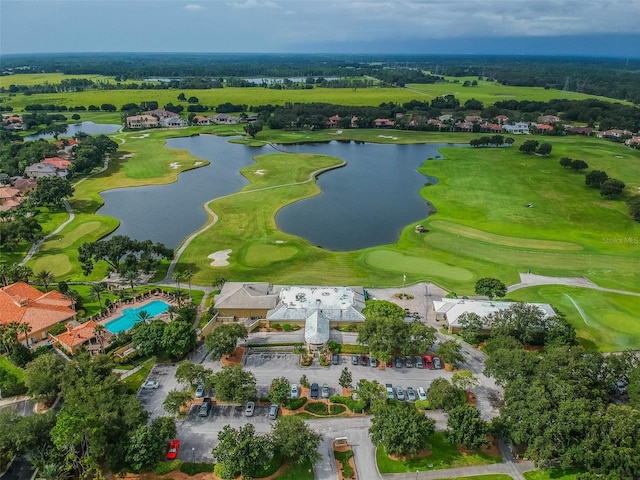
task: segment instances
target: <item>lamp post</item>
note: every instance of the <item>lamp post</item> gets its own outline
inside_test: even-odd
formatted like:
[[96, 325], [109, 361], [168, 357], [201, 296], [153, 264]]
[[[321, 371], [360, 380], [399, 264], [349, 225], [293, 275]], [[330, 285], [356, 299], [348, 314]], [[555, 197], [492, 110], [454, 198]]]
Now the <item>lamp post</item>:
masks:
[[194, 464], [195, 462], [195, 447], [192, 447], [192, 460]]
[[418, 480], [418, 475], [419, 471], [417, 469], [416, 471], [416, 480]]

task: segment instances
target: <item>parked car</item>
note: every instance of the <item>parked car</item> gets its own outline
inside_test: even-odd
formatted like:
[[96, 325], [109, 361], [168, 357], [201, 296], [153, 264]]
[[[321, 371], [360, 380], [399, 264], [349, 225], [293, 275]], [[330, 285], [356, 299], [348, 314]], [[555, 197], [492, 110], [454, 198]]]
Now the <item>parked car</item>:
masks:
[[329, 387], [327, 383], [323, 384], [321, 392], [321, 397], [324, 398], [329, 398]]
[[424, 358], [425, 362], [425, 365], [427, 369], [431, 369], [433, 368], [431, 356], [427, 355], [426, 354]]
[[168, 460], [172, 460], [176, 459], [179, 450], [180, 444], [180, 440], [176, 439], [172, 439], [169, 445], [166, 457]]
[[616, 380], [614, 383], [614, 389], [619, 395], [623, 395], [627, 393], [627, 384], [622, 380]]
[[386, 368], [390, 368], [394, 365], [393, 364], [392, 360], [390, 360], [386, 362]]
[[394, 399], [395, 397], [394, 389], [393, 388], [392, 384], [386, 384], [385, 386], [387, 394], [387, 398], [390, 399]]
[[358, 365], [359, 363], [359, 356], [356, 354], [352, 354], [351, 361], [352, 361], [352, 365]]
[[147, 381], [143, 383], [141, 388], [144, 389], [157, 389], [159, 386], [159, 382], [157, 381]]
[[248, 401], [245, 407], [245, 416], [250, 417], [254, 415], [255, 407], [255, 403], [251, 401]]
[[422, 387], [418, 387], [417, 392], [419, 401], [420, 400], [426, 400], [427, 398], [427, 394], [424, 388]]
[[269, 408], [268, 418], [271, 420], [276, 420], [278, 416], [279, 410], [279, 406], [276, 404], [272, 404]]
[[370, 366], [375, 368], [376, 367], [378, 366], [378, 361], [375, 357], [371, 356], [370, 359]]
[[369, 360], [367, 356], [366, 355], [362, 355], [360, 359], [360, 364], [363, 366], [367, 366], [369, 364]]
[[416, 368], [423, 369], [424, 369], [425, 366], [423, 357], [419, 356], [416, 356], [415, 358], [415, 362]]
[[411, 387], [407, 387], [407, 397], [408, 401], [415, 401], [416, 399], [416, 394], [413, 388]]
[[402, 368], [403, 366], [403, 362], [402, 357], [397, 356], [396, 358], [395, 356], [395, 368]]
[[332, 354], [332, 364], [334, 365], [338, 365], [340, 363], [340, 359], [338, 354], [337, 353], [333, 353], [335, 354]]
[[202, 398], [204, 395], [204, 386], [203, 384], [199, 384], [196, 389], [195, 393], [195, 397], [198, 398]]
[[406, 356], [405, 359], [405, 366], [408, 368], [413, 368], [413, 358], [410, 356]]
[[396, 396], [397, 400], [401, 401], [405, 400], [405, 397], [403, 389], [401, 386], [397, 386], [396, 389]]
[[310, 398], [313, 399], [318, 399], [319, 395], [319, 385], [316, 383], [312, 383], [310, 389]]
[[199, 411], [199, 416], [203, 417], [207, 417], [209, 414], [211, 407], [211, 398], [207, 397], [203, 398], [203, 402], [200, 406]]
[[291, 399], [298, 399], [299, 397], [299, 392], [297, 384], [292, 384], [291, 386], [290, 395]]
[[440, 358], [438, 357], [433, 357], [433, 368], [436, 369], [440, 369], [442, 368], [442, 364]]

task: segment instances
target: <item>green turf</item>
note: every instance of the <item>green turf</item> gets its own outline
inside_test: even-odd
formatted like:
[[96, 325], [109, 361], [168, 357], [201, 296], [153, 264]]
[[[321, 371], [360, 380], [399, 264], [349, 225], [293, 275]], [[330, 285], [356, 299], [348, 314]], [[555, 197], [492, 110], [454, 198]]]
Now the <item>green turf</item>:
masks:
[[404, 460], [393, 460], [385, 453], [383, 447], [378, 446], [376, 450], [376, 459], [380, 473], [384, 474], [389, 473], [416, 472], [414, 471], [435, 470], [498, 463], [502, 461], [501, 457], [492, 456], [486, 453], [477, 451], [469, 453], [463, 453], [459, 452], [455, 445], [448, 442], [445, 434], [441, 432], [437, 432], [427, 437], [427, 442], [426, 446], [431, 450], [431, 454], [427, 456], [419, 458], [411, 458]]
[[142, 366], [139, 370], [125, 378], [123, 381], [131, 392], [135, 392], [139, 389], [151, 370], [155, 362], [155, 358], [151, 358], [145, 363]]
[[[505, 474], [488, 474], [484, 475], [479, 475], [460, 477], [447, 477], [447, 480], [512, 480], [513, 477]], [[444, 478], [439, 480], [445, 480]]]
[[545, 470], [538, 470], [522, 473], [526, 480], [575, 480], [580, 472], [579, 470], [573, 469], [569, 470], [555, 469], [549, 469]]
[[315, 477], [313, 469], [313, 465], [308, 462], [304, 462], [303, 464], [299, 465], [294, 463], [290, 463], [286, 471], [280, 475], [276, 477], [276, 480], [313, 480]]
[[640, 296], [625, 295], [582, 288], [553, 285], [547, 285], [522, 289], [510, 293], [507, 297], [511, 300], [549, 303], [575, 327], [579, 336], [579, 340], [587, 347], [597, 346], [601, 351], [618, 351], [626, 349], [637, 349], [640, 344], [640, 319], [638, 315], [640, 308]]
[[16, 366], [3, 355], [0, 355], [0, 369], [4, 370], [13, 374], [17, 377], [18, 383], [22, 383], [24, 379], [24, 370]]

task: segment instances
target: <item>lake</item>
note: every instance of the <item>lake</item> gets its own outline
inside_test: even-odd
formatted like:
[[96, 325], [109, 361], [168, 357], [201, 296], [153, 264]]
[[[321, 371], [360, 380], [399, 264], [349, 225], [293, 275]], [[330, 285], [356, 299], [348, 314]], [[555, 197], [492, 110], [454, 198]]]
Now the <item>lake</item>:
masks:
[[[59, 138], [64, 137], [72, 137], [81, 132], [91, 135], [98, 134], [112, 134], [118, 131], [122, 126], [118, 124], [103, 124], [87, 121], [82, 123], [68, 125], [65, 133], [59, 135]], [[23, 137], [26, 141], [50, 138], [54, 138], [54, 134], [36, 134]]]
[[[323, 173], [318, 179], [321, 194], [284, 207], [276, 215], [277, 225], [282, 231], [305, 238], [311, 243], [330, 250], [347, 251], [383, 244], [395, 243], [404, 227], [427, 216], [433, 207], [420, 196], [419, 190], [426, 183], [436, 183], [437, 179], [425, 177], [416, 170], [426, 159], [440, 157], [437, 144], [390, 145], [332, 141], [334, 142], [281, 146], [282, 150], [298, 153], [326, 154], [346, 160], [347, 166]], [[211, 135], [169, 139], [166, 147], [187, 150], [197, 157], [209, 160], [210, 165], [180, 174], [177, 182], [166, 185], [129, 188], [106, 191], [101, 194], [105, 203], [98, 213], [118, 218], [122, 224], [114, 233], [161, 242], [175, 249], [185, 237], [202, 226], [208, 219], [202, 205], [212, 199], [238, 191], [249, 182], [238, 173], [241, 168], [254, 164], [253, 156], [275, 152], [271, 146], [255, 147], [228, 143], [228, 138]]]

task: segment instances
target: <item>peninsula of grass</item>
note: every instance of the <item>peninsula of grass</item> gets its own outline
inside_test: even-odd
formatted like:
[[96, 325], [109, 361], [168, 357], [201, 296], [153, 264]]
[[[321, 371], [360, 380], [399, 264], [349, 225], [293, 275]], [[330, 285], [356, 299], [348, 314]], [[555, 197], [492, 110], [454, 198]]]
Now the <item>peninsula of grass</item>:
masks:
[[499, 456], [493, 456], [483, 452], [477, 451], [466, 453], [461, 453], [456, 446], [448, 442], [445, 433], [441, 432], [437, 432], [428, 436], [425, 443], [431, 452], [429, 455], [412, 457], [404, 460], [395, 460], [390, 458], [385, 452], [382, 446], [376, 447], [376, 460], [380, 473], [384, 474], [434, 470], [500, 463], [503, 459]]

